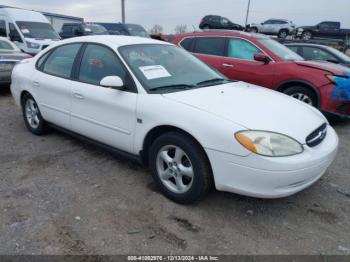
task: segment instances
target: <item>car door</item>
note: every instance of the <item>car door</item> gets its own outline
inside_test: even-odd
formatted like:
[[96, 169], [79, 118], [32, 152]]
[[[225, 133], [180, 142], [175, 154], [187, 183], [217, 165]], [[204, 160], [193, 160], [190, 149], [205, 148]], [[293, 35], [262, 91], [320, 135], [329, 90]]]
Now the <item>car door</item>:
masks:
[[76, 44], [69, 44], [58, 47], [47, 53], [38, 60], [36, 73], [33, 76], [33, 87], [38, 90], [39, 99], [38, 103], [42, 114], [45, 120], [67, 129], [71, 129], [70, 121], [71, 99], [70, 90], [72, 82], [71, 78], [73, 65], [80, 48], [81, 44], [74, 43]]
[[254, 55], [258, 53], [263, 53], [257, 46], [250, 42], [244, 39], [240, 38], [227, 38], [227, 51], [225, 52], [225, 56], [222, 61], [223, 65], [220, 71], [226, 75], [230, 79], [242, 81], [250, 83], [267, 87], [272, 87], [273, 76], [274, 74], [273, 63], [267, 64], [254, 60]]
[[273, 20], [269, 20], [265, 21], [265, 22], [261, 24], [261, 29], [258, 31], [261, 33], [270, 33], [272, 30], [273, 24]]
[[197, 37], [195, 40], [193, 48], [193, 53], [201, 60], [210, 66], [217, 70], [221, 70], [223, 65], [223, 63], [222, 63], [225, 47], [225, 38], [223, 37], [217, 37], [213, 36], [213, 37], [209, 36], [211, 37]]
[[[71, 90], [72, 102], [71, 119], [73, 131], [84, 136], [127, 152], [132, 152], [133, 148], [133, 140], [136, 121], [136, 113], [137, 93], [130, 75], [113, 50], [108, 47], [97, 44], [87, 44], [81, 58], [80, 67], [75, 74], [75, 82], [73, 82]], [[107, 76], [119, 76], [124, 82], [126, 90], [117, 90], [100, 86], [100, 81]]]

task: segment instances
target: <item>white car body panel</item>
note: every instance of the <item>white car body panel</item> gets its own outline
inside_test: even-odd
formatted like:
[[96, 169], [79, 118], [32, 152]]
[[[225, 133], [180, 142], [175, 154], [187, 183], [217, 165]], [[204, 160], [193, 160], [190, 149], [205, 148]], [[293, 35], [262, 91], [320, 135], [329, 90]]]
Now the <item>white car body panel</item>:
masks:
[[[311, 148], [304, 143], [308, 135], [327, 121], [322, 114], [315, 109], [292, 98], [276, 92], [241, 82], [164, 94], [148, 94], [129, 69], [139, 92], [136, 93], [121, 91], [55, 77], [44, 74], [35, 69], [35, 63], [42, 55], [22, 62], [14, 68], [11, 90], [17, 104], [21, 107], [20, 98], [23, 91], [29, 92], [37, 102], [45, 120], [74, 132], [135, 155], [139, 155], [143, 148], [146, 136], [151, 130], [160, 126], [172, 126], [186, 132], [198, 141], [205, 151], [212, 167], [216, 188], [220, 190], [264, 198], [284, 197], [295, 193], [313, 184], [324, 174], [336, 155], [338, 144], [338, 138], [333, 128], [328, 125], [328, 133], [325, 140], [318, 146]], [[290, 136], [303, 144], [304, 152], [290, 157], [264, 157], [250, 152], [235, 139], [234, 134], [238, 131], [249, 129], [271, 131]], [[94, 42], [110, 46], [118, 55], [118, 47], [133, 44], [170, 44], [145, 38], [121, 36], [90, 36], [64, 40], [62, 43], [79, 42]], [[34, 84], [38, 75], [42, 74], [39, 86]]]

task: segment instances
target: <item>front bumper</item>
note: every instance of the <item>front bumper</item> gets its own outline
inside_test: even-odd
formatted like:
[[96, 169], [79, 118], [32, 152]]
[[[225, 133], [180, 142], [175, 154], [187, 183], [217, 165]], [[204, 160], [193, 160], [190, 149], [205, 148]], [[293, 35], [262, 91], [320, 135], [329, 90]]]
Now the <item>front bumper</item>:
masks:
[[328, 126], [328, 132], [324, 141], [319, 145], [313, 148], [305, 147], [304, 153], [289, 157], [265, 157], [254, 154], [244, 157], [238, 156], [209, 149], [206, 149], [213, 171], [215, 183], [217, 190], [230, 192], [248, 196], [263, 198], [276, 198], [285, 197], [296, 193], [310, 186], [322, 177], [336, 156], [338, 144], [338, 139], [337, 135], [332, 127]]
[[350, 100], [342, 100], [334, 98], [332, 93], [334, 89], [337, 87], [333, 84], [329, 84], [320, 88], [321, 94], [321, 102], [320, 109], [324, 112], [329, 115], [334, 115], [338, 116], [342, 118], [350, 118]]

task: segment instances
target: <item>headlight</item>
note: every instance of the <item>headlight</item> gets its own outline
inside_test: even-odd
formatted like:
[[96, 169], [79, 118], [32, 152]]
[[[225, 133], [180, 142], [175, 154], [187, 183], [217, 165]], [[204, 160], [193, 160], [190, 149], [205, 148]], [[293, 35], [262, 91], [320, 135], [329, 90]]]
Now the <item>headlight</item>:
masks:
[[29, 42], [27, 40], [26, 44], [28, 48], [37, 49], [40, 47], [40, 44]]
[[235, 138], [237, 139], [240, 144], [250, 151], [257, 154], [265, 156], [274, 157], [279, 157], [290, 156], [302, 153], [304, 149], [302, 145], [297, 141], [287, 136], [281, 134], [265, 131], [240, 131], [235, 134]]
[[348, 81], [349, 79], [349, 77], [344, 75], [343, 76], [333, 75], [329, 75], [327, 74], [326, 76], [332, 83], [337, 84], [339, 82], [344, 81]]

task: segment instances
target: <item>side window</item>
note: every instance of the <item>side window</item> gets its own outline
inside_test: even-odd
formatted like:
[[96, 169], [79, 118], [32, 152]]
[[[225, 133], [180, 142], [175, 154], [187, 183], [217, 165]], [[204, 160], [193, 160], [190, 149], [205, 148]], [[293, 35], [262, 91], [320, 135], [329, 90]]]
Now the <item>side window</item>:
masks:
[[62, 29], [62, 32], [66, 34], [71, 34], [72, 32], [72, 26], [68, 25], [64, 25]]
[[298, 47], [296, 46], [289, 46], [287, 47], [293, 51], [293, 52], [298, 53]]
[[228, 57], [245, 60], [254, 60], [254, 55], [258, 53], [262, 53], [262, 51], [256, 47], [256, 46], [249, 42], [245, 40], [241, 39], [237, 39], [231, 38], [230, 40], [229, 38], [228, 49]]
[[325, 61], [332, 60], [336, 61], [339, 60], [334, 57], [334, 56], [327, 52], [321, 49], [310, 47], [303, 47], [303, 55], [306, 60], [318, 60]]
[[200, 37], [196, 39], [195, 44], [194, 52], [196, 53], [210, 55], [223, 56], [224, 54], [224, 50], [225, 38], [221, 37]]
[[81, 44], [68, 44], [70, 45], [65, 45], [57, 48], [53, 51], [51, 53], [48, 57], [44, 65], [43, 66], [43, 72], [57, 76], [66, 78], [70, 78], [72, 69], [74, 62], [76, 56], [81, 46]]
[[6, 24], [4, 20], [0, 20], [0, 36], [4, 37], [8, 37], [7, 36]]
[[273, 24], [272, 20], [268, 20], [263, 23], [266, 25]]
[[23, 42], [22, 41], [22, 39], [18, 31], [15, 27], [14, 24], [10, 23], [9, 24], [9, 29], [12, 42], [13, 41]]
[[192, 51], [193, 41], [194, 43], [194, 38], [186, 38], [180, 43], [181, 47], [182, 47], [186, 50], [191, 52]]
[[229, 20], [226, 18], [221, 18], [221, 23], [222, 25], [226, 25], [229, 24]]
[[43, 70], [42, 69], [43, 64], [46, 59], [50, 54], [52, 52], [47, 52], [47, 53], [43, 55], [43, 56], [39, 58], [37, 63], [36, 66], [39, 70]]
[[119, 76], [126, 83], [126, 72], [121, 63], [114, 52], [108, 48], [103, 46], [93, 44], [89, 44], [86, 49], [84, 53], [79, 74], [79, 80], [83, 82], [89, 83], [95, 85], [99, 85], [102, 79], [107, 76]]

